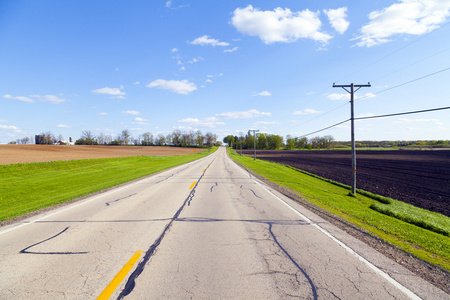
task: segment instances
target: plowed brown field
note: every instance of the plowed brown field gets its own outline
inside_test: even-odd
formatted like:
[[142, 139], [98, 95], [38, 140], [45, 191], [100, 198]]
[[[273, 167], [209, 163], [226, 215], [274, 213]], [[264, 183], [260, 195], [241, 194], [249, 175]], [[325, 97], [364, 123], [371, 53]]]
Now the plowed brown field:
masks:
[[[378, 151], [364, 150], [357, 152], [357, 188], [412, 204], [423, 208], [450, 216], [450, 150], [430, 151]], [[325, 178], [346, 184], [351, 186], [351, 151], [336, 150], [326, 151], [291, 151], [257, 150], [257, 158], [291, 166]], [[253, 150], [244, 150], [244, 154], [253, 156]]]
[[0, 145], [0, 164], [26, 163], [33, 162], [39, 162], [63, 160], [88, 159], [101, 158], [124, 157], [130, 156], [151, 155], [156, 156], [185, 155], [205, 151], [205, 149], [182, 148], [178, 147], [128, 146], [88, 146], [80, 145], [74, 146], [52, 145]]

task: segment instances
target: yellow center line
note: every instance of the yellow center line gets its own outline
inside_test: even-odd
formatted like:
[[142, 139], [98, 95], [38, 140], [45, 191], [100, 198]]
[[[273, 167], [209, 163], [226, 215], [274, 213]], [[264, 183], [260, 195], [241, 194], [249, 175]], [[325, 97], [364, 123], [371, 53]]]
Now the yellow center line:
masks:
[[97, 299], [98, 300], [105, 300], [109, 299], [112, 294], [123, 280], [132, 268], [139, 258], [143, 252], [142, 250], [138, 250], [132, 257], [119, 272], [115, 277], [103, 291]]
[[189, 188], [190, 189], [191, 189], [195, 186], [196, 182], [197, 181], [194, 181]]

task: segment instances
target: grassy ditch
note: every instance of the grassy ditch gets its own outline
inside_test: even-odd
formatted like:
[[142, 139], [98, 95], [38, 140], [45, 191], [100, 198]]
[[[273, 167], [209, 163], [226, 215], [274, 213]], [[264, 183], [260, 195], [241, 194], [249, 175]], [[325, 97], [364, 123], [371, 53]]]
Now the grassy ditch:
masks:
[[47, 162], [0, 165], [0, 221], [8, 220], [37, 210], [58, 204], [121, 184], [185, 163], [204, 157], [213, 152], [205, 151], [200, 153], [177, 156], [138, 156], [128, 157]]
[[[275, 163], [238, 155], [234, 150], [230, 150], [230, 157], [242, 165], [263, 177], [285, 188], [292, 190], [298, 195], [314, 204], [343, 218], [356, 225], [361, 227], [398, 248], [412, 254], [417, 257], [450, 271], [450, 238], [443, 232], [447, 232], [450, 222], [450, 218], [440, 214], [430, 212], [410, 205], [406, 205], [399, 201], [379, 196], [372, 198], [373, 194], [358, 190], [356, 197], [349, 196], [349, 187], [345, 185], [318, 177], [285, 165]], [[413, 217], [417, 220], [426, 220], [427, 224], [432, 226], [419, 226], [418, 222], [411, 221]], [[439, 233], [428, 229], [434, 226], [439, 227]], [[373, 207], [378, 207], [386, 210], [381, 213]], [[387, 211], [393, 212], [388, 215]]]

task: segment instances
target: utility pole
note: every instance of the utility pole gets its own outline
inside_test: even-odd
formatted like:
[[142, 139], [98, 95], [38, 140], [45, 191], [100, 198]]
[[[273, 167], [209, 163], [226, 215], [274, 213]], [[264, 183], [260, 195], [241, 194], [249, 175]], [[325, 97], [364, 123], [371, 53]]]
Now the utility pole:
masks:
[[[333, 87], [340, 87], [347, 91], [351, 96], [350, 102], [351, 104], [351, 133], [352, 155], [352, 178], [351, 193], [356, 196], [356, 152], [355, 148], [354, 127], [354, 93], [363, 87], [371, 87], [370, 82], [366, 85], [356, 85], [352, 83], [349, 85], [335, 85], [333, 82]], [[350, 92], [348, 89], [346, 88], [350, 88]], [[356, 90], [354, 89], [357, 88]]]
[[253, 131], [254, 135], [254, 160], [256, 160], [256, 132], [259, 132], [259, 130], [248, 130], [250, 131], [248, 132]]

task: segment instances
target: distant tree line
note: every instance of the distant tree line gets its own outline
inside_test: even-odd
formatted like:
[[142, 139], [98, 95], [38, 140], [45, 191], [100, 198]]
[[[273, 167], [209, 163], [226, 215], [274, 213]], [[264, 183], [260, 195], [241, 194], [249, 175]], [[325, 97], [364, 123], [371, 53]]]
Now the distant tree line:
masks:
[[[427, 148], [450, 148], [450, 140], [414, 140], [412, 141], [355, 141], [355, 147], [360, 148], [420, 148], [418, 149]], [[343, 142], [339, 141], [334, 143], [334, 148], [346, 148], [351, 147], [351, 142]]]
[[241, 134], [239, 137], [231, 135], [226, 136], [222, 141], [235, 149], [253, 149], [255, 144], [256, 148], [257, 149], [275, 150], [276, 149], [286, 149], [290, 150], [299, 149], [329, 149], [333, 146], [334, 138], [330, 135], [322, 137], [317, 136], [310, 139], [306, 137], [294, 137], [290, 135], [287, 135], [285, 140], [282, 136], [264, 133], [256, 133], [256, 142], [253, 134], [249, 132], [245, 135]]
[[182, 147], [209, 147], [217, 145], [218, 136], [210, 132], [204, 134], [200, 131], [194, 131], [184, 132], [179, 130], [175, 130], [167, 135], [159, 134], [155, 136], [149, 131], [137, 136], [133, 136], [129, 129], [121, 130], [121, 133], [114, 137], [110, 135], [106, 135], [102, 133], [96, 136], [92, 131], [87, 130], [82, 132], [80, 139], [76, 140], [75, 145], [129, 145], [152, 146], [165, 146], [163, 145]]
[[227, 145], [235, 149], [253, 149], [255, 144], [257, 149], [278, 149], [282, 147], [283, 141], [283, 137], [277, 135], [262, 133], [256, 133], [256, 141], [254, 135], [249, 132], [245, 135], [241, 134], [241, 136], [237, 136], [229, 135], [224, 138], [223, 142], [229, 144]]

